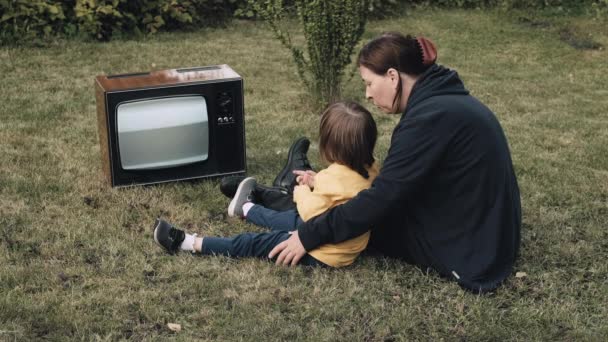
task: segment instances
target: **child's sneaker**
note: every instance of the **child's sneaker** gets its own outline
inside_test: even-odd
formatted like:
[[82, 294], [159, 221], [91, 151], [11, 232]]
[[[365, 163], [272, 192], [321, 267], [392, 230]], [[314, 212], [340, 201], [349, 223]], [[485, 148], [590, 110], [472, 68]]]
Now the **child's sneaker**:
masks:
[[239, 185], [233, 198], [229, 205], [228, 210], [228, 215], [231, 217], [244, 217], [243, 208], [243, 204], [247, 203], [252, 201], [252, 192], [256, 185], [256, 180], [252, 177], [248, 177], [243, 180]]
[[168, 253], [173, 254], [178, 251], [181, 244], [185, 240], [185, 235], [184, 231], [176, 228], [167, 222], [160, 219], [156, 219], [154, 231], [154, 238], [157, 243], [165, 249]]

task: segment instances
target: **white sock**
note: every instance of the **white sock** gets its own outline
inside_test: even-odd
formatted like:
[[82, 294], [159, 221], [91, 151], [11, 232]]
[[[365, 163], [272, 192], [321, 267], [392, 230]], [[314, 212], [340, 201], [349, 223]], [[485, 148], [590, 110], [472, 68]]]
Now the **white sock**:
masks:
[[180, 249], [186, 251], [194, 251], [194, 245], [196, 237], [196, 234], [193, 235], [189, 234], [185, 234], [185, 238], [181, 245], [180, 244]]
[[255, 204], [251, 202], [247, 202], [243, 205], [242, 210], [243, 208], [243, 217], [246, 217], [248, 212], [254, 205]]
[[194, 252], [197, 253], [202, 253], [202, 251], [203, 237], [197, 237], [195, 238], [194, 247]]

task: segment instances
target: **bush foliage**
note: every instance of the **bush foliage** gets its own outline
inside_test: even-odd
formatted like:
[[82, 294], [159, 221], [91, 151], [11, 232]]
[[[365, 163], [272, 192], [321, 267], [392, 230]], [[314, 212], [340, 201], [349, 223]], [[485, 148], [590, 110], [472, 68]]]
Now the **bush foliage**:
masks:
[[[393, 15], [399, 11], [399, 9], [408, 1], [398, 0], [367, 0], [368, 15], [372, 19], [381, 19]], [[256, 1], [249, 1], [245, 0], [244, 4], [240, 4], [234, 13], [234, 17], [245, 19], [259, 19], [255, 9], [255, 5]], [[283, 9], [291, 16], [296, 16], [295, 0], [283, 0]]]
[[153, 33], [160, 30], [186, 29], [221, 24], [230, 19], [238, 6], [243, 0], [0, 0], [0, 25], [2, 41], [18, 40], [24, 38], [64, 34], [68, 35], [85, 34], [100, 40], [107, 40], [116, 35], [131, 34]]
[[153, 33], [163, 29], [185, 29], [193, 27], [215, 25], [230, 19], [237, 0], [226, 1], [210, 0], [110, 0], [103, 1], [89, 0], [76, 0], [74, 8], [76, 21], [80, 30], [102, 40], [109, 39], [113, 34], [122, 32], [131, 33]]
[[351, 61], [351, 56], [355, 46], [362, 36], [369, 11], [369, 2], [364, 0], [338, 0], [332, 1], [298, 0], [294, 1], [298, 18], [302, 26], [306, 43], [306, 51], [293, 43], [289, 33], [279, 27], [285, 8], [282, 0], [271, 0], [261, 1], [249, 0], [255, 11], [268, 22], [279, 41], [290, 50], [297, 68], [298, 74], [313, 96], [318, 104], [324, 105], [339, 98], [341, 81], [344, 74], [344, 69]]
[[70, 8], [59, 1], [29, 0], [0, 0], [0, 39], [4, 41], [19, 37], [24, 38], [29, 38], [41, 35], [48, 35], [60, 31], [68, 18], [65, 11]]
[[[63, 35], [71, 36], [79, 34], [91, 36], [102, 41], [117, 35], [147, 34], [162, 30], [188, 29], [221, 24], [234, 17], [252, 19], [257, 18], [248, 0], [0, 0], [0, 43], [13, 42], [25, 39]], [[380, 18], [393, 15], [404, 5], [426, 5], [442, 7], [476, 8], [481, 7], [524, 8], [583, 9], [604, 18], [608, 13], [608, 0], [365, 0], [370, 18]], [[296, 0], [285, 0], [286, 8], [295, 8]]]

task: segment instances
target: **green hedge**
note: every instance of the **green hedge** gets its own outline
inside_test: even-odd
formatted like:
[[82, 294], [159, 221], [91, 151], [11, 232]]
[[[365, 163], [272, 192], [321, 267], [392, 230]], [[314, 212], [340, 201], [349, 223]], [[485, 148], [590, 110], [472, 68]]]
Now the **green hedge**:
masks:
[[[220, 25], [234, 17], [255, 19], [247, 0], [0, 0], [0, 43], [14, 42], [33, 38], [60, 35], [72, 36], [85, 35], [101, 40], [107, 40], [117, 35], [135, 35], [153, 33], [162, 30], [180, 30]], [[400, 0], [371, 0], [369, 9], [373, 18], [389, 15], [398, 8]], [[285, 6], [293, 6], [294, 0], [284, 0]]]
[[[61, 35], [71, 36], [80, 35], [90, 36], [100, 40], [107, 40], [114, 36], [153, 33], [159, 30], [181, 30], [222, 24], [234, 17], [256, 19], [246, 0], [0, 0], [0, 44], [38, 37]], [[405, 5], [418, 4], [445, 7], [473, 8], [498, 6], [504, 8], [574, 8], [581, 9], [604, 17], [608, 12], [608, 0], [369, 0], [370, 18], [379, 18], [392, 15]], [[293, 5], [294, 0], [283, 0], [286, 6]]]
[[12, 39], [27, 38], [40, 35], [49, 35], [59, 31], [65, 26], [69, 16], [65, 12], [70, 8], [59, 1], [27, 0], [0, 0], [0, 40], [5, 41]]
[[[412, 1], [396, 0], [364, 0], [367, 4], [369, 13], [368, 17], [372, 19], [378, 19], [391, 16], [399, 11], [401, 7]], [[235, 17], [243, 19], [259, 19], [254, 8], [250, 1], [244, 0], [242, 4], [240, 4], [234, 13]], [[297, 0], [285, 0], [281, 1], [286, 12], [295, 18], [297, 15], [296, 4]], [[317, 1], [310, 0], [312, 5], [316, 5]], [[263, 0], [257, 0], [253, 2], [263, 3]]]
[[58, 34], [69, 35], [85, 34], [100, 40], [107, 40], [116, 35], [153, 33], [159, 30], [190, 29], [196, 27], [219, 25], [230, 19], [235, 11], [246, 0], [0, 0], [0, 40], [4, 42], [20, 40], [26, 38], [50, 36]]
[[565, 10], [572, 9], [591, 9], [603, 7], [605, 9], [608, 4], [608, 0], [417, 0], [414, 2], [440, 7], [474, 8], [485, 7], [500, 7], [509, 9], [520, 8], [518, 9], [543, 8], [561, 8]]

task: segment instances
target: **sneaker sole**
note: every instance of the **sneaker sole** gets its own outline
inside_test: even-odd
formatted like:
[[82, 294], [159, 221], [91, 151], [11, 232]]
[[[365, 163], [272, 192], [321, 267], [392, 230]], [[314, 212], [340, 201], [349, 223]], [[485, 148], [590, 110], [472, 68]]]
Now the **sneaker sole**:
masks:
[[246, 185], [253, 180], [255, 183], [255, 178], [253, 177], [247, 177], [240, 183], [235, 193], [234, 197], [231, 201], [228, 208], [228, 215], [231, 217], [235, 217], [235, 209], [237, 201]]
[[162, 246], [159, 241], [158, 238], [157, 233], [158, 235], [158, 229], [161, 223], [161, 222], [159, 219], [158, 222], [155, 227], [154, 230], [154, 239], [156, 242], [158, 244]]

